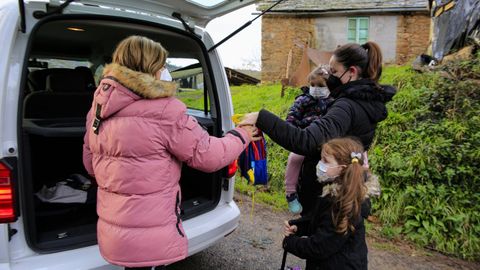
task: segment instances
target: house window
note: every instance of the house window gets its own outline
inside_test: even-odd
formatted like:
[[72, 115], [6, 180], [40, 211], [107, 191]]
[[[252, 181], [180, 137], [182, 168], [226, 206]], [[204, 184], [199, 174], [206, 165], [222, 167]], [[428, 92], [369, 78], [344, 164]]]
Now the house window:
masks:
[[356, 43], [360, 43], [360, 44], [364, 43], [368, 41], [369, 23], [369, 18], [367, 17], [355, 17], [353, 18], [348, 18], [348, 42]]

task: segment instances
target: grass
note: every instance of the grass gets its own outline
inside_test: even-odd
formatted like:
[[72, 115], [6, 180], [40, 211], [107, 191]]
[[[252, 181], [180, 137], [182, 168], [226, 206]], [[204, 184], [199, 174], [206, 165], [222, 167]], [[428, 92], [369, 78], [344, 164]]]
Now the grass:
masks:
[[235, 113], [245, 113], [257, 111], [264, 108], [269, 110], [280, 116], [285, 117], [289, 107], [290, 107], [296, 95], [300, 93], [300, 90], [290, 89], [284, 98], [280, 98], [281, 86], [277, 84], [270, 85], [252, 86], [253, 85], [235, 86], [231, 86], [231, 95]]
[[246, 180], [237, 175], [235, 184], [235, 188], [238, 192], [252, 196], [255, 191], [255, 199], [257, 202], [261, 202], [271, 206], [277, 210], [285, 210], [288, 206], [283, 193], [277, 192], [272, 192], [267, 190], [266, 192], [258, 189], [258, 187], [247, 184]]
[[371, 243], [372, 246], [373, 247], [378, 250], [383, 250], [393, 252], [399, 252], [400, 250], [400, 248], [393, 244], [388, 242], [375, 242]]
[[204, 106], [204, 101], [203, 96], [204, 98], [204, 93], [203, 89], [201, 90], [195, 90], [192, 89], [188, 90], [183, 90], [180, 92], [178, 92], [176, 96], [186, 104], [189, 108], [203, 110]]

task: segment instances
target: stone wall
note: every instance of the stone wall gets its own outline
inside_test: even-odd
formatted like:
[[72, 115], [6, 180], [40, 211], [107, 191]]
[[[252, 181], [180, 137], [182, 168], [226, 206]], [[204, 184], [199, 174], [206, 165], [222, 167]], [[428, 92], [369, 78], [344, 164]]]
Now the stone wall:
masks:
[[404, 64], [422, 53], [426, 53], [429, 42], [429, 36], [431, 19], [428, 15], [420, 14], [410, 14], [406, 15], [399, 15], [397, 21], [397, 45], [396, 43], [397, 64]]
[[286, 76], [286, 68], [289, 51], [292, 50], [292, 62], [290, 70], [290, 75], [300, 63], [302, 55], [302, 49], [294, 45], [296, 41], [310, 43], [315, 41], [315, 36], [314, 17], [278, 16], [269, 16], [267, 15], [262, 18], [262, 82], [268, 82], [279, 81]]
[[[315, 15], [310, 16], [280, 15], [267, 15], [262, 18], [262, 83], [279, 82], [286, 75], [286, 67], [289, 51], [293, 52], [290, 73], [294, 72], [301, 60], [302, 54], [302, 49], [296, 46], [295, 41], [309, 42], [310, 46], [317, 49], [331, 51], [338, 45], [346, 42], [347, 16], [332, 16], [328, 17]], [[369, 35], [371, 39], [378, 42], [384, 53], [384, 63], [392, 63], [403, 64], [420, 54], [426, 52], [429, 42], [430, 18], [427, 14], [416, 13], [403, 15], [395, 14], [372, 14], [368, 16], [370, 20]]]

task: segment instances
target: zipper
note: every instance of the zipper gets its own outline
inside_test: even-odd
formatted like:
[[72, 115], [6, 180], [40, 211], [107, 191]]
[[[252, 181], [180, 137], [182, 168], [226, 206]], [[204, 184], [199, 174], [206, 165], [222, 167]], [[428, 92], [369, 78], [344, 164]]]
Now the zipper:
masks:
[[177, 191], [176, 197], [175, 210], [175, 214], [177, 218], [176, 226], [177, 230], [180, 235], [180, 236], [184, 237], [184, 235], [180, 228], [180, 220], [181, 222], [180, 215], [180, 204], [179, 191]]

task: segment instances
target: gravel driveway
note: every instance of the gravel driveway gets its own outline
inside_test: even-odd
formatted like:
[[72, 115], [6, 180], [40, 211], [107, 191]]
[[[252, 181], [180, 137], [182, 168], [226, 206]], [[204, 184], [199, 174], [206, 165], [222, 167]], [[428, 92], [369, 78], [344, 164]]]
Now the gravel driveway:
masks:
[[[281, 231], [283, 221], [293, 217], [287, 212], [273, 211], [270, 207], [256, 203], [252, 218], [250, 217], [251, 201], [249, 197], [236, 193], [235, 198], [242, 214], [239, 226], [236, 231], [223, 240], [208, 249], [185, 260], [168, 267], [168, 270], [185, 270], [189, 269], [202, 270], [224, 269], [233, 270], [250, 270], [271, 269], [276, 270], [280, 268], [282, 255], [281, 242], [283, 238]], [[368, 241], [369, 249], [369, 269], [377, 270], [384, 269], [392, 270], [411, 269], [415, 270], [426, 269], [480, 269], [480, 264], [467, 262], [457, 259], [447, 257], [440, 254], [425, 252], [403, 246], [398, 248], [394, 243], [383, 243], [369, 237]], [[304, 261], [290, 254], [287, 259], [287, 265], [305, 267]]]

